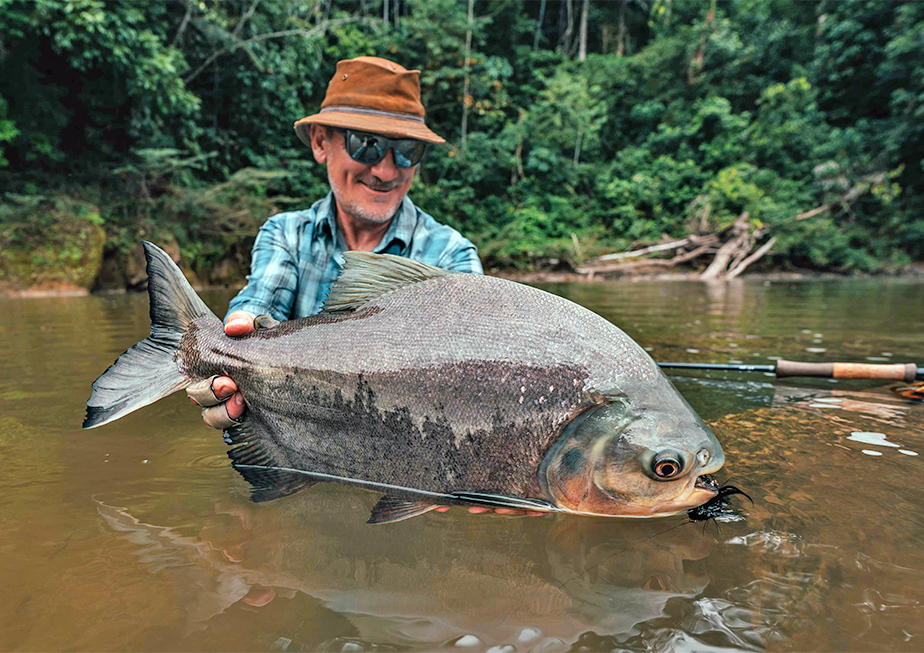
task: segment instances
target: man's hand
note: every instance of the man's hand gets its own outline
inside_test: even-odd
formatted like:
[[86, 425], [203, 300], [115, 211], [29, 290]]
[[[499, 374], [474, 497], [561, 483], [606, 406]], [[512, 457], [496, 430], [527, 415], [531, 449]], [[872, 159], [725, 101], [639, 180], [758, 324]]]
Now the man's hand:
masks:
[[[530, 511], [507, 508], [491, 508], [479, 506], [471, 506], [467, 508], [469, 513], [474, 514], [481, 514], [493, 512], [503, 515], [512, 516], [519, 516], [526, 515], [532, 517], [541, 517], [546, 515], [547, 513], [539, 511]], [[449, 510], [451, 506], [440, 506], [435, 509], [436, 512], [445, 512]]]
[[239, 337], [247, 334], [255, 330], [254, 320], [256, 316], [246, 311], [239, 310], [234, 312], [229, 315], [224, 328], [226, 335], [233, 337]]
[[[242, 394], [238, 390], [236, 384], [231, 378], [224, 376], [215, 376], [187, 387], [187, 394], [192, 402], [202, 407], [202, 416], [205, 423], [213, 428], [224, 429], [234, 425], [243, 414], [246, 408]], [[239, 338], [255, 330], [254, 320], [255, 316], [245, 311], [235, 311], [229, 316], [224, 328], [226, 335]]]

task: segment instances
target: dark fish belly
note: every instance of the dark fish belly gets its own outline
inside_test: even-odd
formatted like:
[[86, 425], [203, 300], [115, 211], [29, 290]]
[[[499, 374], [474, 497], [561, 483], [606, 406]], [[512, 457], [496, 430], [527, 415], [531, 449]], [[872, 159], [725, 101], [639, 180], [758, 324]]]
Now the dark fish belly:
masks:
[[276, 369], [268, 374], [242, 368], [237, 373], [238, 383], [248, 401], [250, 419], [275, 458], [286, 467], [437, 492], [476, 491], [540, 498], [537, 470], [544, 455], [566, 423], [585, 407], [583, 370], [561, 366], [545, 369], [504, 362], [471, 361], [421, 369], [351, 375], [304, 369]]

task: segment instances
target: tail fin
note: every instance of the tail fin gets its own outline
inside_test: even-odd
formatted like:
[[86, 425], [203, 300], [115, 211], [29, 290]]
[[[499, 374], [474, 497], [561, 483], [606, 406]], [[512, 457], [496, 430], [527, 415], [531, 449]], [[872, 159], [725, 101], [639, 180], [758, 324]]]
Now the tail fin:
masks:
[[82, 427], [86, 429], [97, 427], [119, 418], [187, 386], [191, 382], [179, 370], [176, 357], [183, 336], [192, 321], [203, 316], [217, 318], [195, 293], [177, 266], [163, 250], [148, 242], [143, 242], [147, 263], [148, 285], [150, 305], [151, 335], [121, 355], [114, 364], [93, 383], [91, 396], [87, 402], [87, 413]]

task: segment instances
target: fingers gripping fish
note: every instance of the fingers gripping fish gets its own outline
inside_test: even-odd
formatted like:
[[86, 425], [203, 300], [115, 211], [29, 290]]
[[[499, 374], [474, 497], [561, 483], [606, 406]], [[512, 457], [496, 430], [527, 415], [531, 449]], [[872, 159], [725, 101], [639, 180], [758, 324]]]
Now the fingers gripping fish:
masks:
[[701, 478], [721, 468], [725, 455], [714, 436], [643, 349], [611, 323], [581, 306], [537, 289], [497, 278], [449, 272], [401, 257], [346, 251], [346, 265], [318, 316], [289, 321], [236, 339], [225, 336], [221, 322], [197, 296], [173, 261], [158, 247], [146, 242], [152, 335], [128, 350], [94, 383], [83, 428], [102, 425], [215, 374], [233, 377], [249, 405], [245, 421], [224, 432], [232, 464], [251, 485], [255, 502], [280, 498], [322, 482], [341, 482], [385, 493], [369, 522], [381, 523], [410, 518], [441, 505], [476, 505], [603, 516], [650, 517], [675, 514], [704, 503], [717, 494], [714, 486]]

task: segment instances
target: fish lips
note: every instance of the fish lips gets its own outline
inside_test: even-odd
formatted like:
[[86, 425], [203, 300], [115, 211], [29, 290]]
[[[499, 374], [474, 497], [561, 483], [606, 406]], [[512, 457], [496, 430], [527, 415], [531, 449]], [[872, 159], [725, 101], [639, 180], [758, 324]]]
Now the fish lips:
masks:
[[624, 516], [653, 517], [661, 517], [679, 514], [707, 503], [718, 495], [718, 488], [710, 474], [701, 474], [695, 476], [691, 475], [687, 481], [687, 487], [668, 501], [648, 507], [645, 511], [636, 515], [628, 514]]
[[695, 508], [708, 502], [718, 495], [718, 485], [713, 477], [709, 474], [703, 474], [696, 477], [693, 487], [693, 491], [688, 499], [692, 504], [683, 509]]
[[692, 485], [692, 491], [687, 495], [682, 498], [672, 502], [670, 506], [664, 506], [671, 512], [666, 512], [661, 514], [680, 514], [681, 512], [697, 508], [708, 503], [719, 495], [719, 485], [715, 478], [710, 474], [701, 474], [696, 476]]
[[702, 474], [696, 478], [695, 487], [702, 489], [711, 490], [714, 494], [718, 494], [719, 488], [720, 487], [715, 477], [710, 474]]
[[[589, 516], [632, 518], [655, 518], [676, 515], [701, 506], [716, 497], [719, 492], [707, 481], [703, 481], [701, 476], [692, 476], [685, 479], [685, 486], [675, 496], [665, 501], [649, 505], [618, 501], [595, 483], [590, 483], [585, 489], [586, 493], [577, 501], [573, 494], [565, 494], [560, 487], [552, 494], [555, 505], [565, 512]], [[684, 480], [678, 480], [674, 483], [683, 483]]]

